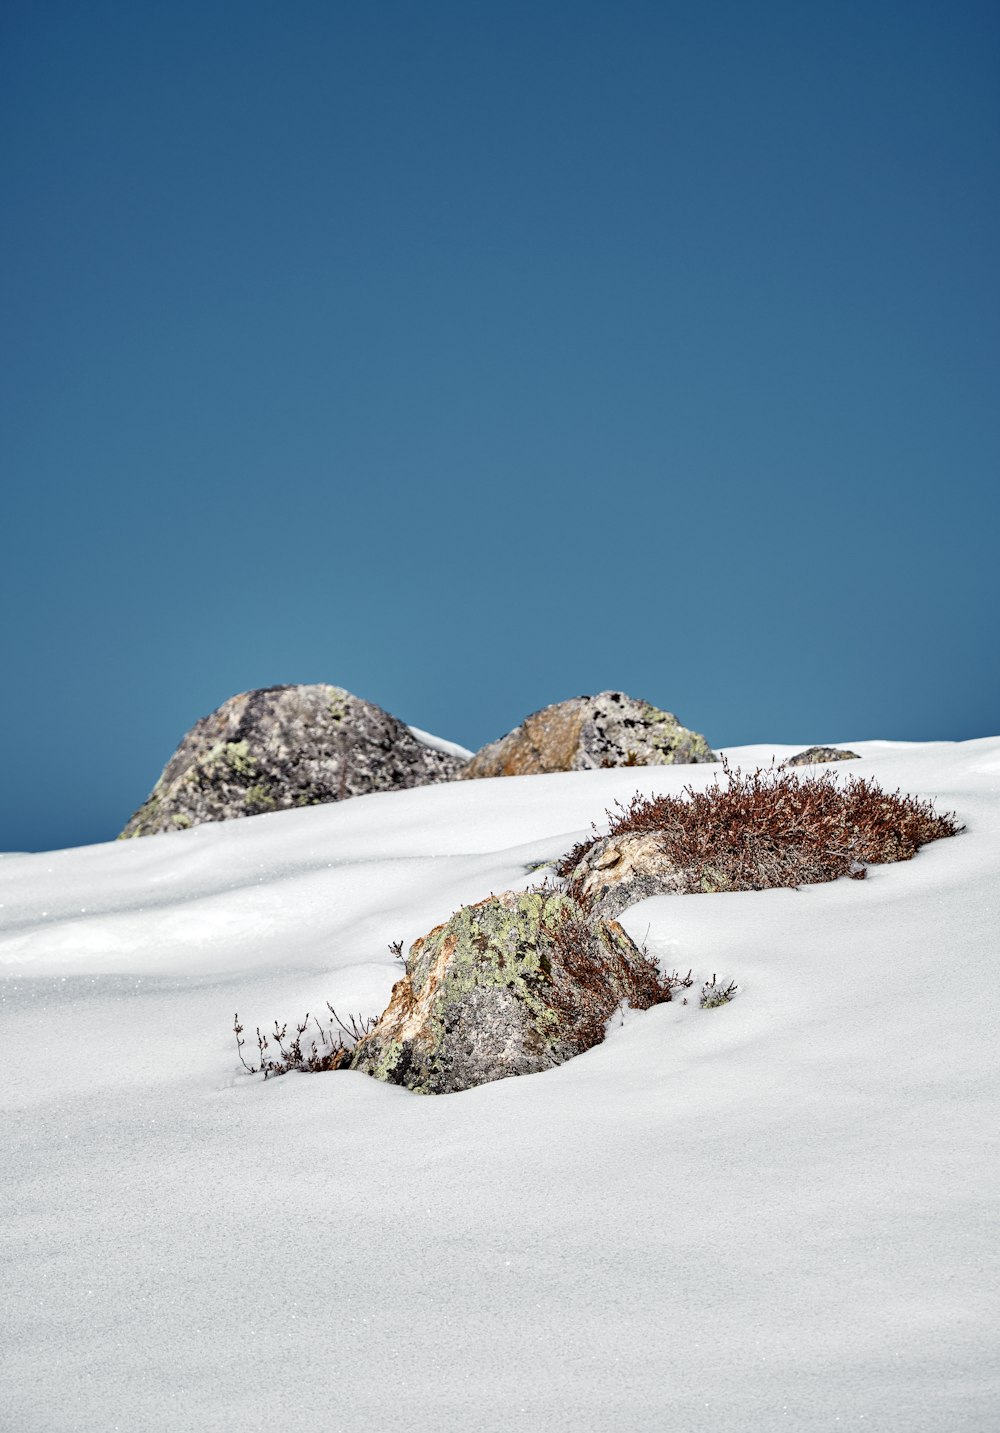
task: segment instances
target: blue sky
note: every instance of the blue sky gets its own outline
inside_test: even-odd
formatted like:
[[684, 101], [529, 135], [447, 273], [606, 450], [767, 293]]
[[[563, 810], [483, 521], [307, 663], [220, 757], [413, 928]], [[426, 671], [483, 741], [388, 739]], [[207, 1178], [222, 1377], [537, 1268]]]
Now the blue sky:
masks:
[[38, 849], [111, 838], [144, 797], [186, 728], [236, 691], [282, 682], [331, 681], [411, 721], [475, 748], [550, 701], [613, 686], [671, 709], [714, 742], [966, 738], [997, 732], [998, 334], [1000, 11], [988, 4], [489, 3], [14, 3], [4, 6], [0, 53], [3, 200], [0, 421], [4, 797], [0, 849]]

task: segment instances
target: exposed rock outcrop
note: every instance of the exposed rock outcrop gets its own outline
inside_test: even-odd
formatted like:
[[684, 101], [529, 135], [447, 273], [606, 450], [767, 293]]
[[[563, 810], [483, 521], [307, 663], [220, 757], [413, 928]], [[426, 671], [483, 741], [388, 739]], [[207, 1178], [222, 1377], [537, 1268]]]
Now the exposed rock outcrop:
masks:
[[338, 687], [320, 684], [264, 688], [235, 696], [195, 724], [169, 762], [150, 796], [121, 832], [123, 837], [140, 836], [283, 809], [331, 802], [366, 793], [416, 787], [456, 779], [464, 764], [462, 757], [429, 746], [392, 715]]
[[480, 749], [460, 773], [463, 779], [566, 771], [610, 767], [709, 762], [717, 759], [702, 735], [682, 727], [674, 715], [618, 692], [604, 692], [551, 705], [527, 717], [523, 723], [504, 737]]
[[668, 894], [713, 893], [735, 889], [731, 877], [722, 870], [721, 866], [705, 859], [690, 865], [678, 865], [665, 853], [663, 836], [655, 832], [632, 832], [601, 838], [593, 843], [566, 875], [568, 891], [583, 904], [591, 918], [613, 919], [632, 905], [651, 896]]
[[840, 749], [827, 746], [814, 746], [796, 754], [781, 764], [785, 767], [795, 767], [815, 764], [819, 764], [860, 758], [858, 754], [846, 749]]
[[410, 947], [405, 976], [394, 986], [390, 1003], [373, 1030], [356, 1044], [349, 1066], [420, 1093], [454, 1092], [499, 1079], [546, 1070], [602, 1041], [608, 1019], [622, 1001], [641, 1009], [669, 999], [669, 986], [617, 922], [594, 919], [563, 892], [506, 892], [460, 910]]
[[596, 841], [567, 876], [568, 886], [593, 917], [614, 918], [634, 903], [654, 895], [682, 893], [691, 890], [691, 870], [676, 866], [665, 853], [661, 837], [655, 831], [611, 836]]

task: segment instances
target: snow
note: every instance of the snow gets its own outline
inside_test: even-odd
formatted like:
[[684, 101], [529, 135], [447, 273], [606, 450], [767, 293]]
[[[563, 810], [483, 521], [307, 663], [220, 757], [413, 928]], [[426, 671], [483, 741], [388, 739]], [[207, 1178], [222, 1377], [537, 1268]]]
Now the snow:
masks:
[[[334, 1429], [611, 1430], [992, 1430], [1000, 1400], [996, 1259], [1000, 738], [958, 743], [848, 742], [863, 759], [831, 768], [839, 781], [860, 773], [956, 810], [969, 829], [867, 877], [797, 891], [659, 897], [632, 908], [624, 923], [671, 968], [694, 971], [690, 1000], [624, 1016], [602, 1046], [552, 1072], [426, 1099], [352, 1073], [255, 1080], [241, 1071], [231, 1030], [235, 1010], [248, 1029], [326, 1008], [377, 1015], [400, 971], [387, 943], [414, 940], [464, 902], [531, 881], [618, 798], [712, 782], [713, 767], [629, 769], [449, 784], [95, 847], [7, 857], [0, 863], [0, 985], [3, 1037], [4, 1360], [0, 1425], [28, 1433], [120, 1429], [245, 1433], [291, 1419]], [[696, 993], [713, 973], [740, 986], [729, 1005], [700, 1011]], [[730, 748], [728, 758], [743, 768], [802, 750], [802, 746]]]
[[465, 759], [471, 758], [474, 753], [469, 749], [434, 735], [411, 725], [408, 729], [418, 742], [427, 747], [443, 753]]

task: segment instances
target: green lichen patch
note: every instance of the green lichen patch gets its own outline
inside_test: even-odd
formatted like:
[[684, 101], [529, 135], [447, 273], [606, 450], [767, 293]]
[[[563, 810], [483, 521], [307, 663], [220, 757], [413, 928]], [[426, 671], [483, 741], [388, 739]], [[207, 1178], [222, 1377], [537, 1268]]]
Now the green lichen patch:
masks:
[[647, 703], [642, 703], [642, 718], [646, 724], [644, 735], [651, 752], [661, 754], [674, 762], [679, 755], [684, 763], [709, 762], [715, 760], [714, 753], [703, 736], [682, 726], [673, 714], [659, 709]]
[[326, 690], [329, 695], [327, 710], [329, 716], [334, 722], [339, 723], [343, 722], [349, 713], [352, 695], [344, 689], [330, 685]]
[[250, 815], [259, 814], [277, 809], [278, 803], [276, 797], [268, 786], [258, 783], [247, 788], [245, 794], [246, 813]]
[[251, 776], [256, 772], [257, 766], [256, 758], [250, 752], [248, 742], [244, 740], [237, 742], [229, 742], [224, 745], [223, 752], [223, 758], [231, 770], [239, 776]]
[[135, 813], [126, 827], [116, 839], [127, 839], [153, 833], [162, 829], [160, 809], [160, 781], [146, 801]]
[[439, 1003], [445, 1008], [474, 989], [493, 986], [509, 990], [526, 1003], [541, 1024], [550, 1024], [554, 1016], [536, 992], [540, 982], [548, 981], [551, 964], [547, 949], [557, 927], [573, 908], [573, 902], [560, 893], [521, 892], [508, 901], [496, 897], [477, 905], [464, 907], [444, 926], [414, 946], [406, 965], [415, 996], [419, 997], [444, 955], [446, 960], [446, 972], [437, 985]]

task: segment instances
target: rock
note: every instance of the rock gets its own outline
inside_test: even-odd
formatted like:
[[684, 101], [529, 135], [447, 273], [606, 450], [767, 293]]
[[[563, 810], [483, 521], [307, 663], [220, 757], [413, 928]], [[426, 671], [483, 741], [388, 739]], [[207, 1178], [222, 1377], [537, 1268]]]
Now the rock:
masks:
[[654, 895], [681, 893], [692, 890], [692, 873], [673, 864], [664, 852], [662, 839], [655, 831], [602, 838], [591, 845], [577, 864], [567, 874], [567, 884], [574, 897], [583, 903], [591, 914], [603, 918], [615, 917], [638, 901]]
[[784, 767], [793, 767], [855, 759], [860, 759], [859, 754], [845, 749], [839, 749], [827, 746], [815, 746], [798, 753], [781, 764]]
[[411, 788], [456, 779], [464, 763], [459, 756], [429, 746], [392, 715], [340, 688], [321, 684], [270, 687], [235, 696], [197, 723], [184, 738], [147, 800], [126, 825], [122, 837], [140, 836], [283, 809], [327, 803], [370, 792]]
[[589, 846], [576, 864], [565, 872], [568, 892], [583, 904], [592, 917], [607, 919], [616, 917], [634, 903], [655, 895], [690, 893], [716, 893], [733, 888], [730, 879], [712, 864], [703, 861], [697, 866], [677, 866], [666, 854], [662, 837], [656, 832], [631, 832], [599, 839]]
[[716, 761], [716, 757], [702, 736], [681, 726], [674, 715], [618, 692], [603, 692], [595, 696], [581, 696], [545, 708], [533, 714], [505, 737], [482, 748], [459, 774], [464, 779], [626, 766], [641, 766]]
[[451, 1093], [503, 1078], [546, 1070], [602, 1041], [607, 1020], [622, 1001], [642, 1010], [671, 997], [656, 968], [616, 922], [590, 919], [575, 900], [558, 891], [505, 892], [460, 910], [410, 947], [405, 976], [394, 986], [390, 1003], [375, 1027], [356, 1046], [349, 1066], [420, 1093]]

